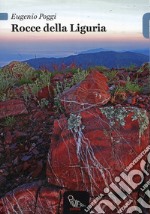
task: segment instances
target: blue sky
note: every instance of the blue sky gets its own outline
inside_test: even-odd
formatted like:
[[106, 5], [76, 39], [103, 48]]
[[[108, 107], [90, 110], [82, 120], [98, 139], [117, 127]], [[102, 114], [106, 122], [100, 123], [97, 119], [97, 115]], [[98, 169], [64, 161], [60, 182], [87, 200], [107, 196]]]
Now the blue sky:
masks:
[[[97, 48], [103, 48], [117, 50], [124, 50], [144, 48], [148, 47], [149, 40], [143, 38], [142, 31], [142, 15], [150, 10], [149, 0], [78, 0], [74, 1], [70, 0], [9, 0], [5, 1], [0, 1], [0, 12], [7, 12], [9, 15], [9, 21], [0, 21], [0, 43], [1, 41], [0, 50], [0, 67], [12, 60], [22, 60], [30, 58], [39, 57], [65, 56], [85, 50]], [[107, 33], [89, 33], [82, 35], [78, 33], [43, 33], [44, 32], [36, 33], [11, 33], [11, 24], [15, 24], [27, 26], [28, 25], [38, 25], [42, 27], [47, 23], [53, 24], [56, 22], [67, 26], [71, 23], [75, 24], [79, 23], [82, 25], [95, 25], [98, 23], [107, 27]], [[56, 14], [56, 21], [36, 20], [26, 20], [28, 21], [11, 20], [11, 16], [14, 12], [18, 15], [30, 15], [33, 13], [36, 15], [43, 13], [47, 15]]]

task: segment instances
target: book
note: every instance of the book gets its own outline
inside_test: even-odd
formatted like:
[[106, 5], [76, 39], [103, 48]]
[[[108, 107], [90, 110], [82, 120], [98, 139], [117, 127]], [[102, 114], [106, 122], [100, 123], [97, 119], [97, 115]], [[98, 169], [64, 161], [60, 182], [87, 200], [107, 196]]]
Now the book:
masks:
[[150, 95], [150, 66], [149, 62], [150, 50], [150, 40], [149, 27], [150, 13], [148, 12], [149, 4], [147, 0], [139, 1], [92, 0], [82, 1], [54, 0], [48, 1], [33, 0], [13, 1], [0, 2], [0, 122], [0, 213], [72, 214], [99, 213], [149, 213], [150, 209], [149, 198], [150, 172], [149, 168], [150, 160], [150, 127], [149, 123]]

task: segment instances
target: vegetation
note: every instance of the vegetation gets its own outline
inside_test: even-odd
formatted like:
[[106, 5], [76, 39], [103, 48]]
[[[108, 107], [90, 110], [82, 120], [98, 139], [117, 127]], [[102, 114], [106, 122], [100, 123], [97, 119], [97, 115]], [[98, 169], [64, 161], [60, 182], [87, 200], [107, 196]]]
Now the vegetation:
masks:
[[143, 85], [143, 87], [141, 89], [142, 93], [146, 94], [150, 94], [150, 74], [148, 77], [148, 84]]
[[19, 63], [10, 64], [10, 65], [5, 67], [4, 69], [0, 70], [0, 101], [4, 101], [10, 98], [11, 92], [11, 90], [13, 87], [24, 86], [24, 91], [22, 96], [26, 102], [33, 96], [36, 96], [39, 90], [43, 89], [42, 88], [50, 85], [51, 75], [51, 73], [49, 72], [36, 71], [25, 63], [21, 63], [17, 62]]
[[115, 89], [113, 93], [115, 95], [121, 93], [125, 92], [123, 93], [134, 93], [142, 91], [141, 90], [141, 88], [138, 84], [138, 83], [131, 81], [129, 77], [125, 85], [123, 86], [118, 85]]
[[48, 73], [41, 72], [41, 73], [37, 79], [28, 84], [26, 84], [26, 86], [24, 90], [23, 96], [26, 101], [30, 98], [32, 97], [30, 96], [36, 96], [39, 91], [43, 88], [50, 85], [51, 75], [51, 73], [46, 72]]
[[49, 101], [45, 98], [44, 98], [39, 101], [38, 102], [38, 103], [41, 108], [47, 107], [49, 103]]
[[11, 127], [14, 125], [15, 125], [16, 121], [15, 117], [11, 116], [10, 117], [6, 117], [2, 124], [1, 123], [2, 126]]
[[26, 103], [27, 103], [30, 98], [31, 98], [31, 94], [29, 90], [29, 88], [26, 84], [24, 87], [24, 91], [23, 91], [22, 95]]
[[9, 73], [5, 73], [1, 71], [0, 72], [0, 100], [1, 100], [5, 99], [9, 88], [13, 87], [15, 84], [15, 78]]
[[142, 89], [136, 81], [131, 81], [129, 77], [128, 76], [126, 83], [125, 81], [125, 85], [120, 85], [120, 84], [116, 87], [113, 88], [115, 89], [111, 91], [112, 97], [112, 102], [115, 103], [116, 99], [120, 99], [118, 100], [123, 101], [127, 100], [128, 96], [128, 94], [133, 95], [136, 93], [137, 93], [141, 92], [141, 88]]
[[104, 72], [104, 75], [108, 78], [109, 82], [112, 82], [116, 77], [118, 73], [118, 71], [114, 70], [110, 71]]
[[78, 83], [79, 83], [84, 80], [89, 73], [89, 71], [78, 69], [77, 69], [73, 76], [70, 80], [65, 79], [63, 82], [58, 82], [57, 81], [56, 86], [54, 90], [55, 94], [54, 102], [56, 107], [59, 112], [63, 112], [63, 108], [60, 101], [60, 95], [65, 91]]
[[[110, 70], [104, 66], [96, 66], [87, 70], [83, 70], [79, 68], [73, 63], [70, 67], [62, 66], [64, 70], [61, 70], [59, 73], [56, 68], [54, 73], [49, 72], [46, 70], [43, 71], [35, 70], [25, 63], [14, 62], [0, 70], [0, 101], [4, 101], [13, 97], [13, 89], [22, 86], [23, 89], [21, 97], [25, 100], [26, 104], [32, 99], [36, 102], [39, 107], [43, 108], [48, 106], [50, 101], [44, 98], [40, 100], [37, 100], [38, 92], [45, 87], [50, 86], [51, 82], [51, 78], [58, 73], [65, 74], [70, 71], [73, 75], [71, 78], [67, 78], [62, 81], [56, 83], [54, 90], [54, 104], [56, 108], [59, 112], [63, 112], [63, 108], [60, 101], [60, 97], [63, 92], [69, 89], [73, 86], [79, 83], [84, 80], [91, 70], [97, 70], [105, 75], [108, 79], [110, 86], [113, 86], [111, 92], [113, 97], [120, 94], [125, 97], [129, 93], [133, 93], [140, 92], [146, 88], [146, 91], [148, 86], [141, 87], [138, 83], [138, 74], [142, 73], [145, 69], [149, 69], [149, 65], [148, 63], [141, 67], [137, 72], [137, 77], [133, 82], [128, 75], [127, 79], [126, 76], [118, 70]], [[136, 67], [132, 65], [124, 70], [126, 71], [134, 71]], [[119, 79], [124, 80], [125, 84], [116, 84]], [[150, 76], [149, 81], [150, 83]]]
[[127, 70], [125, 71], [132, 72], [136, 70], [136, 65], [132, 64], [130, 66], [125, 69]]
[[88, 71], [84, 70], [82, 70], [78, 69], [74, 74], [72, 78], [69, 80], [66, 79], [62, 82], [58, 82], [56, 83], [55, 94], [56, 96], [61, 94], [64, 90], [65, 91], [78, 83], [79, 83], [84, 80], [89, 73]]
[[108, 68], [104, 66], [94, 66], [96, 67], [92, 67], [91, 69], [95, 69], [101, 72], [106, 71], [108, 71]]
[[82, 126], [82, 123], [81, 118], [82, 120], [81, 115], [70, 114], [70, 118], [68, 120], [68, 129], [73, 131], [77, 133], [79, 130], [80, 129], [84, 129], [85, 128], [83, 124]]
[[125, 86], [125, 90], [129, 92], [140, 92], [141, 91], [141, 87], [135, 82], [130, 81], [130, 78], [128, 78], [128, 79]]

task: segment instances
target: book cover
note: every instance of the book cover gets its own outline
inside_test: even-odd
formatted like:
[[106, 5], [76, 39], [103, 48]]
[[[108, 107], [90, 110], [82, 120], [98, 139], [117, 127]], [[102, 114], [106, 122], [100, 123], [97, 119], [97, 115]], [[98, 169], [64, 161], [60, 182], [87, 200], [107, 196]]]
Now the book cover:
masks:
[[148, 214], [150, 210], [150, 130], [149, 120], [150, 116], [150, 66], [149, 62], [150, 52], [150, 16], [149, 9], [150, 5], [148, 0], [111, 0], [107, 1], [101, 0], [72, 1], [66, 0], [22, 0], [6, 1], [0, 1], [0, 213], [5, 214], [32, 214], [90, 214], [141, 213]]

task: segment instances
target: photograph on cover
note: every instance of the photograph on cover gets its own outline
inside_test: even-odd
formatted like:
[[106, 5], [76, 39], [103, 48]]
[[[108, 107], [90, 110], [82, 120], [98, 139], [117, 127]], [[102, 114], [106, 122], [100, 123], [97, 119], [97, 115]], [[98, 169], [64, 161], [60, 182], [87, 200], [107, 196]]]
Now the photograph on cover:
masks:
[[92, 214], [141, 213], [150, 214], [150, 80], [150, 4], [148, 0], [79, 0], [74, 1], [68, 0], [9, 0], [5, 1], [1, 0], [0, 5], [0, 214], [21, 214]]

